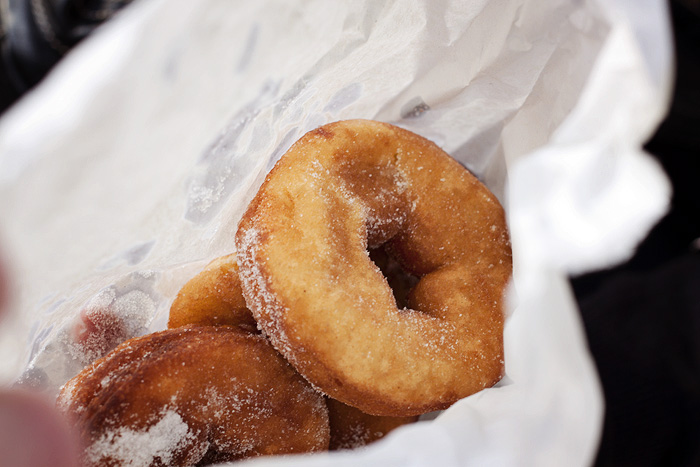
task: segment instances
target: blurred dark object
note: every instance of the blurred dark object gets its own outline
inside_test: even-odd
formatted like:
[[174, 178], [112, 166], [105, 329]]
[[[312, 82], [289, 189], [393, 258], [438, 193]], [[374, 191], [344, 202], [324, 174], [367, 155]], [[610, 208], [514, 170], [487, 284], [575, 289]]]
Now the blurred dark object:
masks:
[[700, 0], [679, 0], [676, 2], [684, 7], [690, 12], [694, 13], [695, 15], [700, 16]]
[[682, 255], [649, 272], [621, 271], [601, 285], [600, 290], [580, 301], [591, 350], [595, 358], [605, 395], [606, 409], [602, 438], [596, 466], [700, 466], [700, 338], [700, 255]]
[[700, 58], [700, 0], [678, 0], [670, 2], [676, 50], [676, 80], [669, 114], [646, 147], [664, 168], [672, 183], [674, 192], [669, 213], [659, 222], [639, 247], [634, 257], [622, 266], [571, 279], [581, 311], [591, 350], [602, 382], [606, 404], [604, 426], [596, 466], [700, 466], [700, 255], [697, 241], [700, 236]]
[[4, 111], [22, 95], [38, 83], [59, 60], [76, 44], [132, 0], [0, 0], [0, 112]]

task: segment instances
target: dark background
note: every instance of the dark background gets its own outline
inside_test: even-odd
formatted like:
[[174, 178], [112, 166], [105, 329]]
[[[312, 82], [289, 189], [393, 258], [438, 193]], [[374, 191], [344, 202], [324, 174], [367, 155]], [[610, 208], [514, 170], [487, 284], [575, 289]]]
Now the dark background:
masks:
[[[670, 5], [676, 51], [676, 78], [670, 113], [645, 148], [662, 164], [674, 186], [671, 210], [649, 234], [631, 260], [615, 268], [572, 278], [571, 283], [579, 304], [591, 352], [597, 365], [605, 396], [606, 409], [601, 443], [596, 463], [600, 466], [700, 466], [700, 253], [700, 190], [697, 185], [700, 151], [700, 0], [671, 0]], [[69, 49], [130, 0], [115, 1], [101, 0], [8, 0], [0, 5], [0, 18], [6, 19], [8, 7], [15, 18], [10, 27], [4, 20], [0, 29], [0, 114], [40, 81], [51, 68]]]
[[676, 50], [676, 78], [670, 112], [645, 148], [662, 164], [671, 181], [674, 189], [670, 211], [654, 228], [640, 246], [632, 259], [619, 267], [574, 278], [571, 282], [579, 304], [587, 335], [604, 390], [606, 407], [603, 434], [597, 460], [598, 466], [700, 466], [700, 252], [700, 189], [698, 182], [700, 173], [700, 0], [670, 2]]

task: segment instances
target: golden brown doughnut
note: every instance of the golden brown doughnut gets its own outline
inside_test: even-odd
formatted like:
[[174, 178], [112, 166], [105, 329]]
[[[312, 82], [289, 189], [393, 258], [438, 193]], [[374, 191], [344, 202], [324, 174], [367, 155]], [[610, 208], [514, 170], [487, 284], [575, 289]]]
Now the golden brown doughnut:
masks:
[[[183, 286], [170, 311], [169, 328], [175, 323], [179, 326], [201, 323], [227, 323], [232, 324], [254, 322], [251, 312], [246, 308], [239, 282], [235, 254], [215, 259], [201, 272]], [[330, 424], [330, 449], [350, 449], [359, 447], [379, 439], [398, 426], [416, 421], [418, 417], [383, 417], [366, 414], [357, 409], [326, 397]], [[375, 250], [372, 257], [395, 283], [398, 296], [406, 289], [399, 274], [392, 274], [395, 267], [387, 256], [381, 250]], [[198, 297], [194, 301], [190, 297]]]
[[413, 423], [418, 420], [418, 416], [404, 417], [386, 417], [370, 415], [336, 400], [327, 398], [331, 434], [330, 441], [330, 450], [353, 449], [364, 446], [380, 439], [394, 429], [406, 424]]
[[[503, 370], [503, 294], [512, 269], [510, 245], [503, 209], [493, 194], [469, 172], [430, 141], [392, 125], [370, 121], [356, 120], [328, 124], [306, 134], [276, 163], [240, 221], [236, 239], [237, 255], [244, 296], [257, 322], [275, 346], [300, 373], [329, 396], [374, 415], [409, 416], [443, 408], [500, 380]], [[368, 255], [368, 250], [382, 245], [407, 272], [421, 279], [408, 296], [409, 308], [399, 309], [387, 281]]]
[[189, 281], [182, 287], [172, 305], [169, 313], [168, 328], [176, 328], [187, 324], [210, 325], [227, 325], [240, 326], [253, 330], [258, 327], [247, 307], [241, 291], [235, 253], [215, 259], [210, 263], [196, 276]]
[[274, 350], [263, 336], [230, 326], [194, 326], [160, 332], [127, 341], [105, 357], [87, 368], [63, 387], [58, 403], [79, 428], [86, 447], [83, 458], [85, 465], [193, 465], [198, 463], [231, 460], [261, 455], [308, 452], [328, 449], [329, 439], [328, 413], [324, 400]]

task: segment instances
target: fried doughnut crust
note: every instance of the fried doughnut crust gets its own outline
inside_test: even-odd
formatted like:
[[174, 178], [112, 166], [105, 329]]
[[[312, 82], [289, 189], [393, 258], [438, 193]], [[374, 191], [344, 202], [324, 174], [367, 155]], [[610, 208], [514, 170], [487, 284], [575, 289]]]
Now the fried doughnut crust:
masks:
[[86, 447], [83, 458], [84, 465], [116, 466], [132, 463], [140, 465], [193, 465], [203, 461], [226, 461], [268, 454], [283, 454], [327, 450], [329, 442], [328, 412], [324, 400], [274, 350], [264, 337], [230, 326], [192, 326], [152, 334], [127, 341], [105, 357], [87, 368], [64, 386], [59, 397], [59, 405], [78, 427]]
[[380, 439], [396, 428], [418, 421], [418, 416], [404, 417], [387, 417], [370, 415], [336, 400], [328, 398], [326, 401], [328, 406], [331, 435], [330, 440], [330, 450], [354, 449], [364, 446]]
[[[199, 323], [229, 323], [236, 324], [254, 322], [251, 312], [246, 308], [241, 289], [235, 255], [227, 255], [214, 260], [201, 272], [184, 285], [170, 310], [169, 327], [176, 323], [181, 326]], [[355, 408], [326, 397], [330, 426], [330, 450], [357, 448], [378, 440], [396, 427], [417, 421], [417, 417], [385, 417], [366, 414]], [[383, 251], [375, 251], [373, 259], [390, 277], [395, 278], [394, 282], [401, 282], [401, 278], [396, 274], [392, 274], [392, 263]], [[399, 295], [405, 295], [406, 284], [400, 283], [394, 288], [400, 290]], [[234, 303], [235, 320], [231, 319], [230, 303]], [[188, 298], [193, 296], [197, 298], [196, 305]], [[247, 313], [248, 317], [242, 316]]]
[[257, 329], [257, 325], [246, 305], [241, 289], [235, 254], [220, 257], [209, 263], [202, 271], [183, 286], [171, 306], [168, 323], [168, 328], [177, 328], [188, 324], [207, 325], [225, 325], [240, 326], [252, 331]]
[[[302, 375], [331, 397], [374, 415], [409, 416], [446, 408], [455, 401], [496, 383], [503, 375], [503, 293], [512, 271], [511, 251], [504, 213], [495, 196], [468, 171], [429, 140], [389, 124], [355, 119], [326, 125], [310, 132], [293, 145], [270, 172], [239, 223], [236, 243], [243, 293], [256, 321], [275, 346]], [[420, 279], [408, 296], [408, 308], [399, 309], [387, 281], [368, 255], [368, 250], [382, 246], [408, 273]]]

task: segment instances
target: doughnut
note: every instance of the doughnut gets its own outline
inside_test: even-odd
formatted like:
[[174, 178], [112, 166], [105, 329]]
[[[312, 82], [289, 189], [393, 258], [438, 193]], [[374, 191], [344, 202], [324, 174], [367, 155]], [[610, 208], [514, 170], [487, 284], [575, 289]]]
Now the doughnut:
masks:
[[105, 355], [119, 344], [128, 338], [128, 330], [124, 318], [115, 313], [113, 309], [108, 307], [85, 306], [80, 312], [70, 329], [72, 355], [84, 364], [89, 363]]
[[385, 417], [370, 415], [333, 399], [327, 398], [331, 436], [329, 450], [355, 449], [364, 446], [380, 439], [399, 426], [416, 422], [418, 418], [417, 416], [407, 417]]
[[[308, 380], [324, 394], [373, 415], [410, 416], [446, 408], [458, 400], [497, 383], [503, 375], [503, 295], [512, 270], [511, 250], [504, 212], [496, 197], [472, 174], [433, 143], [413, 133], [388, 124], [363, 120], [330, 123], [306, 134], [289, 149], [274, 166], [242, 216], [235, 238], [243, 295], [258, 324], [278, 351]], [[382, 247], [417, 283], [408, 294], [408, 306], [400, 308], [384, 276], [367, 251]]]
[[188, 466], [227, 461], [262, 455], [310, 452], [329, 449], [328, 413], [324, 399], [285, 362], [262, 335], [250, 333], [241, 328], [223, 325], [219, 326], [189, 326], [155, 333], [126, 341], [109, 354], [86, 368], [63, 387], [58, 399], [58, 405], [78, 428], [85, 447], [82, 461], [86, 466], [151, 465]]
[[104, 356], [122, 342], [130, 338], [141, 335], [147, 332], [145, 325], [145, 314], [141, 312], [152, 303], [150, 297], [143, 291], [136, 288], [121, 287], [116, 284], [102, 289], [81, 306], [79, 313], [72, 319], [59, 339], [75, 364], [83, 367], [97, 359]]
[[[209, 323], [236, 324], [254, 322], [251, 312], [246, 308], [241, 289], [235, 255], [227, 255], [216, 259], [183, 286], [170, 310], [168, 325], [171, 328], [193, 324]], [[351, 449], [363, 446], [381, 438], [396, 427], [417, 421], [417, 417], [383, 417], [366, 414], [355, 408], [326, 397], [330, 426], [330, 450]], [[405, 290], [404, 277], [400, 275], [388, 257], [380, 249], [372, 253], [375, 260], [400, 291]], [[185, 297], [196, 297], [195, 301]]]
[[242, 327], [252, 330], [257, 329], [257, 325], [246, 305], [241, 289], [235, 254], [220, 257], [211, 262], [197, 275], [186, 283], [180, 290], [170, 309], [168, 324], [168, 328], [176, 328], [187, 324], [210, 325], [219, 325], [223, 324]]

